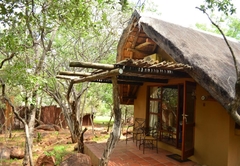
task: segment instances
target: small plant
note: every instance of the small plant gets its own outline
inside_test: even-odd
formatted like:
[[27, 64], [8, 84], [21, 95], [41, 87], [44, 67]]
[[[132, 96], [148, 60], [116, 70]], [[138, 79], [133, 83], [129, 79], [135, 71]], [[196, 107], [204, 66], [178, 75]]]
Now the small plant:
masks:
[[54, 133], [56, 136], [58, 140], [59, 133], [60, 132], [56, 131]]
[[43, 152], [46, 154], [44, 155], [51, 156], [55, 157], [56, 163], [56, 165], [59, 165], [62, 161], [62, 157], [66, 154], [66, 150], [64, 146], [60, 145], [61, 146], [55, 146], [54, 149], [48, 152]]
[[43, 137], [41, 133], [38, 132], [37, 135], [37, 142], [41, 142], [42, 141], [42, 137]]

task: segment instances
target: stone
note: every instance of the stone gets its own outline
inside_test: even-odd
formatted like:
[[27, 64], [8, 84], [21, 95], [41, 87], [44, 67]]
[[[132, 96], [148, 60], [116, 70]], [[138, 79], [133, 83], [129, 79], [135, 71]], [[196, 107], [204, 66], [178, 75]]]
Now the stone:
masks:
[[35, 128], [35, 129], [40, 130], [51, 131], [55, 131], [55, 129], [53, 125], [48, 125], [44, 124], [46, 125], [40, 125]]
[[24, 157], [24, 151], [21, 149], [17, 147], [11, 147], [10, 154], [10, 158], [12, 159], [16, 159], [14, 158], [19, 159], [23, 159]]
[[0, 149], [0, 159], [10, 159], [10, 148], [9, 148], [5, 146], [1, 146]]
[[74, 147], [74, 151], [78, 151], [78, 144], [75, 144]]
[[90, 157], [88, 155], [80, 153], [75, 153], [77, 154], [74, 154], [70, 156], [60, 163], [60, 166], [91, 166], [92, 164]]
[[53, 156], [48, 156], [44, 154], [43, 154], [39, 156], [36, 162], [35, 166], [55, 166], [55, 160]]
[[60, 126], [56, 125], [53, 125], [53, 126], [55, 130], [56, 131], [60, 131], [61, 127], [60, 129]]

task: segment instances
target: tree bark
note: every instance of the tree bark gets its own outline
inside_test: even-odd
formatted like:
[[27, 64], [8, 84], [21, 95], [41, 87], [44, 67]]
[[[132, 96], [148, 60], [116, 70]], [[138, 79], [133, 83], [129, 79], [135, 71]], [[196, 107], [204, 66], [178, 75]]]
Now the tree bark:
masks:
[[110, 154], [111, 154], [115, 147], [120, 137], [121, 125], [121, 112], [119, 104], [119, 96], [117, 82], [117, 77], [115, 76], [112, 77], [113, 91], [113, 108], [115, 120], [114, 119], [113, 129], [108, 140], [105, 148], [101, 159], [100, 160], [99, 166], [107, 166], [108, 164]]
[[108, 123], [107, 130], [107, 132], [109, 132], [110, 126], [113, 116], [113, 111], [111, 109], [111, 114], [110, 119]]
[[[26, 142], [25, 145], [25, 153], [23, 163], [24, 166], [27, 166], [30, 161], [30, 166], [32, 166], [34, 165], [33, 161], [32, 150], [33, 145], [34, 131], [35, 122], [36, 116], [36, 112], [37, 108], [36, 105], [31, 105], [30, 107], [30, 111], [28, 113], [28, 123], [26, 122], [24, 123], [25, 133]], [[35, 90], [33, 93], [33, 99], [37, 99], [37, 95]]]
[[84, 141], [83, 143], [84, 139], [84, 134], [87, 130], [87, 128], [85, 128], [81, 133], [81, 134], [78, 140], [78, 152], [80, 153], [84, 153]]

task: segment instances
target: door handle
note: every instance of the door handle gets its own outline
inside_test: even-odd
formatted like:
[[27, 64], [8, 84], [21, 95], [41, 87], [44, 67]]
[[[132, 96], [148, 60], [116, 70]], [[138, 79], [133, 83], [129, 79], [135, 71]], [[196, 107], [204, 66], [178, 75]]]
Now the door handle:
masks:
[[189, 115], [185, 114], [182, 114], [183, 118], [186, 122], [187, 124], [187, 116]]

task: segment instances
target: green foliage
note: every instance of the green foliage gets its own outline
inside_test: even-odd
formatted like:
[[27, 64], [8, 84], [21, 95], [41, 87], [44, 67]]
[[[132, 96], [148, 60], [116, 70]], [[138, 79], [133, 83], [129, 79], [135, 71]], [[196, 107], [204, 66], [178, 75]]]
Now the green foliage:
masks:
[[[107, 125], [110, 119], [110, 117], [108, 116], [95, 116], [94, 119], [94, 124], [100, 124], [98, 125], [106, 124]], [[113, 118], [112, 121], [113, 123]]]
[[[19, 100], [18, 104], [22, 104], [25, 98], [30, 98], [35, 105], [33, 97], [36, 90], [38, 91], [38, 97], [42, 97], [44, 103], [50, 103], [44, 95], [48, 95], [61, 106], [67, 106], [66, 94], [69, 84], [69, 80], [56, 80], [57, 71], [67, 71], [71, 70], [78, 71], [89, 71], [90, 69], [84, 70], [80, 68], [69, 68], [69, 61], [82, 61], [99, 62], [106, 58], [106, 63], [112, 63], [116, 54], [116, 48], [120, 33], [129, 16], [125, 17], [121, 16], [130, 14], [124, 12], [128, 10], [128, 5], [127, 1], [111, 0], [80, 0], [60, 1], [56, 0], [48, 1], [37, 0], [31, 1], [16, 1], [2, 0], [0, 3], [0, 33], [5, 35], [0, 35], [0, 56], [1, 60], [9, 58], [11, 54], [15, 56], [12, 59], [5, 62], [0, 74], [6, 85], [7, 95], [13, 96]], [[71, 101], [79, 97], [81, 102], [78, 107], [83, 108], [81, 97], [85, 84], [74, 85], [74, 91], [71, 95]], [[61, 153], [65, 149], [60, 147], [48, 153], [50, 155], [56, 155], [58, 161], [62, 160]], [[102, 102], [109, 101], [108, 95], [100, 95], [105, 97]], [[64, 115], [70, 115], [69, 111]], [[92, 99], [98, 95], [92, 96]], [[99, 88], [99, 85], [94, 87]], [[102, 93], [107, 93], [102, 90]], [[96, 102], [96, 99], [91, 100]], [[110, 90], [110, 97], [112, 92]], [[41, 136], [39, 135], [39, 141]]]
[[233, 2], [232, 4], [232, 0], [220, 0], [222, 1], [214, 0], [205, 0], [205, 4], [200, 6], [200, 7], [203, 11], [207, 12], [207, 10], [210, 10], [212, 12], [216, 11], [217, 9], [217, 11], [222, 12], [226, 15], [231, 15], [235, 13], [236, 11], [236, 7], [235, 9]]
[[112, 96], [112, 84], [108, 84], [92, 83], [90, 87], [87, 95], [88, 101], [90, 106], [94, 108], [94, 110], [96, 110], [97, 115], [108, 116], [110, 116], [110, 114], [112, 110], [112, 103], [113, 105]]
[[[223, 27], [222, 30], [226, 36], [234, 38], [238, 40], [240, 40], [240, 19], [235, 17], [226, 17], [225, 19], [221, 19], [226, 21], [221, 22], [218, 22], [218, 25], [222, 27]], [[220, 34], [220, 33], [216, 27], [212, 25], [210, 26], [205, 25], [207, 24], [202, 24], [198, 23], [197, 22], [196, 27], [199, 29], [210, 32], [218, 34]]]
[[[240, 39], [240, 27], [239, 18], [233, 16], [229, 16], [236, 13], [236, 8], [232, 2], [231, 0], [225, 0], [221, 1], [213, 0], [205, 0], [205, 4], [200, 6], [199, 9], [205, 13], [209, 18], [210, 19], [211, 18], [212, 25], [209, 27], [203, 24], [196, 24], [196, 27], [203, 30], [215, 33], [220, 34], [219, 27], [225, 35], [233, 38]], [[212, 13], [210, 17], [209, 15], [210, 11]], [[218, 11], [218, 13], [215, 12]], [[214, 21], [215, 25], [213, 23]]]
[[45, 155], [54, 157], [56, 160], [56, 165], [59, 165], [62, 161], [62, 157], [67, 154], [65, 146], [59, 145], [60, 146], [55, 146], [53, 150], [47, 152], [43, 152], [45, 153]]
[[240, 18], [232, 17], [231, 16], [227, 22], [227, 26], [228, 26], [227, 30], [225, 34], [226, 34], [226, 36], [232, 37], [237, 39], [240, 40]]
[[37, 142], [41, 142], [42, 141], [42, 137], [43, 137], [41, 133], [38, 132], [37, 135]]
[[96, 136], [91, 140], [93, 141], [97, 141], [95, 142], [100, 141], [101, 141], [105, 140], [109, 138], [109, 135], [107, 133], [106, 135]]

